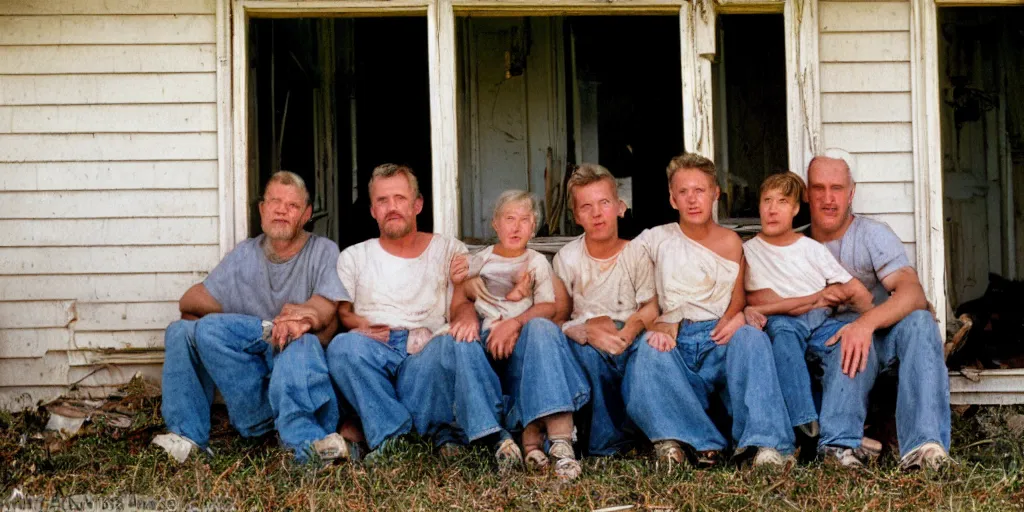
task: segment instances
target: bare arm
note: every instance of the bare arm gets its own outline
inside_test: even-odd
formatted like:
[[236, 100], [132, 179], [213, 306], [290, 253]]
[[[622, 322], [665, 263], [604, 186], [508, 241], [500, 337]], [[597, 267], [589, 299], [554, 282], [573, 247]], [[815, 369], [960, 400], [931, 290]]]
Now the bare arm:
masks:
[[348, 330], [352, 330], [369, 327], [370, 323], [366, 318], [355, 313], [353, 303], [347, 301], [343, 301], [338, 304], [337, 315], [340, 321], [341, 328]]
[[844, 302], [849, 304], [856, 312], [864, 313], [873, 308], [873, 296], [867, 289], [859, 279], [853, 278], [847, 282], [837, 286], [845, 298]]
[[572, 297], [569, 294], [563, 282], [556, 275], [552, 275], [552, 279], [555, 295], [555, 312], [552, 320], [559, 325], [569, 320], [573, 307]]
[[337, 330], [338, 325], [335, 302], [318, 295], [314, 295], [307, 301], [299, 305], [287, 304], [283, 307], [281, 313], [274, 320], [274, 341], [283, 344], [306, 333], [313, 333], [325, 345], [330, 342]]
[[556, 313], [557, 309], [556, 303], [536, 303], [523, 313], [513, 318], [522, 325], [535, 318], [540, 318], [553, 319]]
[[890, 327], [909, 315], [913, 311], [926, 309], [928, 306], [923, 289], [915, 270], [910, 267], [904, 267], [892, 273], [882, 280], [882, 284], [891, 294], [890, 298], [880, 305], [871, 309], [862, 315], [858, 320], [873, 330]]
[[627, 319], [623, 328], [620, 332], [623, 338], [627, 340], [633, 340], [644, 330], [650, 330], [653, 326], [655, 321], [659, 315], [659, 309], [657, 297], [653, 297], [643, 304], [638, 311], [634, 313]]
[[179, 301], [179, 308], [182, 319], [193, 320], [200, 318], [208, 314], [219, 313], [223, 311], [222, 305], [215, 299], [211, 295], [202, 283], [198, 283], [188, 289]]
[[811, 309], [821, 301], [821, 296], [820, 292], [815, 294], [799, 297], [784, 299], [779, 296], [771, 289], [764, 289], [751, 292], [746, 295], [749, 308], [763, 315], [796, 315], [801, 314]]

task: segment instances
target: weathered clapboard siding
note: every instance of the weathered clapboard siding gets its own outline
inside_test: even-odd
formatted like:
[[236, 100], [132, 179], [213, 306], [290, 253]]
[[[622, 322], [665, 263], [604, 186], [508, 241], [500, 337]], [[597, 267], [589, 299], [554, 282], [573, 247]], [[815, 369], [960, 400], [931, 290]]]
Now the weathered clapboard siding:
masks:
[[[176, 300], [188, 286], [201, 280], [219, 259], [219, 225], [215, 0], [4, 0], [0, 2], [0, 205], [0, 331], [0, 407], [21, 407], [65, 391], [72, 383], [85, 394], [106, 392], [140, 372], [159, 379], [163, 328], [178, 316]], [[147, 353], [118, 353], [126, 348], [155, 350]]]
[[897, 1], [867, 2], [822, 1], [819, 5], [819, 57], [820, 63], [822, 136], [825, 147], [840, 147], [854, 154], [857, 185], [853, 211], [888, 223], [903, 242], [911, 259], [915, 264], [914, 183], [911, 90], [910, 2]]

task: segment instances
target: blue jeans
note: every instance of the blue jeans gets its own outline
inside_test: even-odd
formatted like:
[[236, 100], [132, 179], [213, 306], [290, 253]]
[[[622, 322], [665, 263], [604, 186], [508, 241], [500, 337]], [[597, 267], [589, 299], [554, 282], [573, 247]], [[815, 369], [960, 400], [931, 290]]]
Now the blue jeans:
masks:
[[[590, 345], [583, 345], [570, 341], [569, 344], [591, 385], [591, 400], [588, 418], [581, 418], [586, 424], [581, 428], [586, 431], [587, 445], [584, 449], [588, 455], [606, 456], [613, 455], [628, 448], [634, 441], [627, 431], [630, 424], [622, 394], [622, 382], [629, 360], [637, 344], [637, 340], [619, 355], [612, 355], [597, 349]], [[617, 323], [617, 327], [622, 328], [621, 323]]]
[[162, 411], [168, 430], [188, 438], [205, 449], [209, 444], [210, 413], [215, 387], [220, 390], [227, 407], [232, 426], [244, 437], [256, 437], [269, 432], [276, 426], [283, 444], [294, 451], [298, 460], [306, 460], [308, 445], [336, 430], [338, 421], [338, 403], [326, 371], [323, 349], [315, 336], [307, 334], [288, 344], [285, 349], [276, 355], [270, 344], [263, 340], [261, 320], [256, 317], [234, 314], [210, 314], [197, 321], [176, 321], [166, 331]]
[[[504, 426], [507, 430], [518, 431], [536, 420], [553, 414], [577, 411], [590, 400], [590, 387], [586, 378], [572, 354], [568, 341], [558, 326], [545, 318], [534, 318], [526, 323], [522, 328], [511, 355], [507, 360], [494, 362], [494, 367], [500, 378], [506, 402]], [[485, 346], [491, 332], [485, 331], [481, 337]]]
[[[831, 351], [839, 349], [838, 344], [828, 347], [824, 345], [846, 322], [830, 317], [828, 308], [820, 308], [798, 316], [776, 315], [769, 316], [765, 329], [771, 340], [779, 382], [785, 399], [791, 424], [793, 427], [819, 420], [818, 409], [812, 393], [812, 380], [808, 365], [808, 359], [818, 362], [829, 357]], [[832, 365], [829, 370], [835, 370], [839, 365]]]
[[[860, 384], [847, 387], [853, 388], [834, 395], [842, 414], [836, 417], [846, 435], [839, 441], [828, 444], [852, 447], [859, 447], [868, 408], [868, 396], [876, 377], [883, 372], [896, 374], [898, 382], [896, 408], [897, 434], [901, 456], [927, 442], [937, 442], [949, 451], [951, 434], [948, 373], [944, 362], [943, 343], [932, 314], [918, 309], [890, 328], [876, 331], [866, 371], [858, 374], [857, 379], [845, 378], [845, 382], [856, 381]], [[825, 427], [825, 411], [828, 401], [827, 382], [822, 382], [826, 393], [822, 406], [822, 436], [824, 445]]]
[[408, 355], [406, 349], [408, 330], [392, 330], [388, 342], [383, 343], [357, 333], [342, 333], [333, 339], [327, 349], [327, 361], [331, 377], [347, 403], [361, 420], [365, 437], [371, 449], [378, 448], [386, 439], [416, 430], [419, 435], [433, 437], [438, 444], [446, 442], [466, 443], [502, 431], [500, 422], [502, 403], [500, 383], [490, 366], [482, 344], [478, 342], [461, 343], [449, 335], [436, 336], [418, 354]]
[[675, 440], [685, 443], [698, 450], [722, 450], [730, 446], [707, 413], [712, 393], [718, 393], [732, 417], [732, 440], [738, 449], [753, 447], [771, 447], [785, 454], [793, 452], [794, 437], [777, 377], [769, 340], [764, 333], [745, 325], [738, 329], [727, 345], [716, 345], [709, 337], [717, 321], [695, 322], [684, 321], [680, 326], [675, 349], [661, 353], [647, 342], [650, 333], [645, 334], [635, 346], [634, 353], [627, 366], [623, 382], [623, 393], [629, 417], [652, 441]]

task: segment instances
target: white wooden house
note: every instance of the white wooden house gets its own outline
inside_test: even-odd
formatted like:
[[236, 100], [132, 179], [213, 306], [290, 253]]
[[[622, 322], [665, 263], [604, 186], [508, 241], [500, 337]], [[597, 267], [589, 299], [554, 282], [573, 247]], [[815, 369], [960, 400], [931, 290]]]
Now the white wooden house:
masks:
[[[603, 157], [608, 138], [600, 135], [597, 87], [605, 87], [572, 60], [586, 53], [563, 20], [578, 17], [607, 16], [669, 20], [673, 56], [657, 66], [670, 78], [678, 102], [660, 122], [681, 125], [679, 147], [728, 161], [730, 103], [721, 63], [740, 58], [722, 51], [729, 43], [726, 18], [761, 13], [778, 22], [780, 117], [776, 131], [783, 143], [783, 165], [802, 174], [815, 151], [842, 146], [857, 157], [856, 211], [887, 221], [901, 238], [943, 323], [953, 305], [947, 303], [947, 287], [963, 300], [981, 294], [989, 270], [1015, 277], [1024, 264], [1016, 255], [1024, 232], [1014, 182], [1024, 170], [1021, 36], [1007, 27], [1001, 43], [970, 46], [970, 35], [959, 37], [956, 14], [942, 23], [948, 0], [163, 0], [0, 0], [0, 406], [15, 409], [75, 388], [82, 393], [103, 393], [140, 373], [159, 379], [164, 327], [178, 317], [176, 299], [250, 231], [263, 158], [280, 167], [285, 126], [308, 139], [319, 232], [342, 239], [351, 225], [346, 187], [359, 197], [356, 125], [322, 113], [342, 108], [352, 120], [368, 108], [342, 93], [280, 94], [274, 90], [275, 66], [296, 65], [311, 83], [329, 84], [382, 62], [353, 57], [351, 28], [365, 19], [420, 19], [410, 52], [421, 55], [424, 139], [433, 230], [463, 237], [485, 237], [488, 201], [504, 186], [526, 187], [543, 194], [546, 169]], [[317, 26], [313, 53], [292, 52], [260, 61], [254, 41], [285, 37], [257, 23], [292, 18], [335, 20]], [[994, 377], [954, 382], [955, 401], [1020, 401], [1024, 386]], [[979, 100], [954, 101], [951, 73], [976, 89], [986, 80], [997, 85]], [[955, 4], [983, 10], [1021, 0], [951, 0]], [[630, 184], [633, 203], [650, 202], [647, 187], [635, 174]], [[387, 37], [362, 44], [384, 51]], [[1006, 70], [995, 78], [978, 78], [992, 68]], [[963, 110], [980, 104], [980, 121]], [[616, 35], [605, 26], [595, 40]], [[950, 58], [963, 72], [950, 73]], [[978, 29], [981, 21], [960, 23]]]

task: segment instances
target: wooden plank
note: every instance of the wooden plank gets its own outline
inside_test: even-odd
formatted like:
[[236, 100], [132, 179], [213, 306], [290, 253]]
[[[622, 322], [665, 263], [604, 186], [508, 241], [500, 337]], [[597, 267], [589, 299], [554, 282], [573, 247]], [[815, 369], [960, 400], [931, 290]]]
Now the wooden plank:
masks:
[[0, 192], [0, 201], [5, 207], [0, 210], [0, 218], [29, 219], [61, 218], [70, 219], [103, 218], [162, 217], [206, 217], [215, 216], [217, 212], [217, 194], [215, 190], [140, 190], [128, 192], [116, 191]]
[[909, 260], [912, 267], [917, 269], [917, 254], [916, 243], [904, 243], [904, 249], [907, 254]]
[[831, 32], [863, 32], [908, 30], [910, 26], [910, 2], [845, 2], [823, 1], [819, 3], [820, 15], [820, 29], [822, 33]]
[[785, 0], [719, 0], [715, 2], [718, 14], [753, 14], [776, 13], [782, 13], [784, 10]]
[[[216, 39], [217, 61], [216, 82], [218, 137], [217, 181], [219, 196], [219, 240], [221, 254], [225, 254], [235, 245], [234, 230], [234, 211], [236, 199], [233, 186], [234, 129], [232, 111], [232, 62], [244, 59], [232, 59], [231, 0], [216, 0]], [[244, 32], [238, 34], [242, 44], [245, 37]], [[246, 103], [254, 98], [245, 98]]]
[[822, 150], [820, 95], [818, 16], [818, 0], [787, 0], [784, 11], [784, 24], [786, 63], [787, 125], [790, 169], [804, 177], [811, 158]]
[[247, 13], [264, 17], [288, 17], [321, 15], [326, 16], [334, 16], [357, 17], [366, 16], [423, 15], [434, 0], [345, 0], [341, 2], [334, 0], [231, 0], [236, 3], [234, 10], [237, 12], [244, 8]]
[[4, 0], [0, 5], [0, 15], [38, 15], [61, 14], [74, 15], [99, 14], [214, 14], [214, 0], [91, 0], [87, 1], [77, 0]]
[[935, 5], [943, 7], [983, 7], [1006, 6], [1019, 6], [1024, 5], [1024, 0], [936, 0]]
[[211, 270], [219, 260], [218, 245], [197, 245], [196, 246], [114, 247], [34, 248], [16, 248], [0, 247], [0, 274], [65, 274], [179, 272], [205, 272]]
[[135, 134], [131, 133], [107, 134], [10, 134], [0, 135], [0, 162], [117, 161], [139, 160], [143, 161], [164, 160], [215, 160], [217, 155], [216, 132], [168, 134]]
[[68, 383], [67, 377], [69, 368], [67, 356], [60, 352], [48, 354], [40, 358], [8, 359], [0, 359], [0, 387], [22, 386], [26, 387], [35, 386], [62, 386]]
[[823, 137], [826, 147], [841, 147], [853, 153], [896, 152], [913, 151], [911, 123], [828, 123], [823, 125]]
[[821, 97], [822, 107], [822, 121], [826, 123], [851, 122], [911, 122], [911, 94], [907, 93], [822, 93]]
[[910, 213], [885, 213], [883, 214], [865, 214], [865, 216], [887, 224], [895, 232], [902, 242], [908, 243], [915, 242], [916, 237], [915, 230], [915, 222], [914, 215]]
[[66, 350], [72, 346], [72, 330], [65, 328], [30, 328], [28, 329], [0, 329], [0, 359], [21, 358], [31, 358], [42, 357], [49, 351]]
[[3, 319], [3, 328], [10, 329], [65, 327], [75, 319], [75, 302], [71, 300], [52, 300], [50, 301], [34, 301], [0, 302], [0, 319]]
[[865, 214], [904, 213], [914, 213], [913, 183], [859, 183], [857, 187], [853, 205], [854, 213]]
[[180, 314], [177, 301], [133, 303], [99, 303], [81, 302], [77, 304], [78, 317], [75, 327], [76, 333], [84, 331], [112, 331], [164, 329], [173, 321], [180, 319]]
[[457, 86], [457, 53], [455, 31], [455, 19], [451, 0], [435, 0], [428, 9], [428, 58], [431, 71], [429, 79], [431, 92], [430, 97], [432, 170], [433, 220], [434, 231], [450, 236], [457, 236], [459, 227], [458, 145]]
[[58, 75], [0, 76], [0, 105], [51, 105], [161, 103], [208, 103], [216, 101], [216, 73], [177, 73], [171, 74], [106, 75]]
[[38, 403], [57, 397], [66, 391], [66, 386], [32, 386], [18, 385], [13, 387], [0, 387], [0, 410], [4, 410], [12, 412], [18, 412], [24, 410], [34, 410]]
[[17, 247], [63, 246], [180, 245], [218, 243], [217, 217], [166, 218], [143, 218], [57, 219], [34, 219], [0, 220], [0, 246]]
[[854, 154], [855, 162], [854, 177], [857, 182], [912, 182], [914, 178], [914, 171], [912, 153], [908, 152], [898, 153], [864, 153]]
[[681, 64], [684, 147], [686, 151], [700, 154], [709, 158], [714, 158], [714, 139], [711, 60], [715, 55], [698, 55], [699, 49], [710, 46], [704, 39], [712, 32], [716, 19], [713, 8], [704, 1], [694, 1], [683, 6], [680, 12]]
[[139, 105], [81, 105], [49, 106], [0, 106], [0, 134], [27, 133], [143, 133], [147, 132], [168, 133], [216, 132], [216, 115], [215, 104], [192, 103], [187, 104]]
[[11, 191], [75, 190], [128, 190], [151, 189], [217, 189], [217, 162], [212, 160], [182, 160], [176, 161], [135, 162], [114, 162], [110, 161], [84, 162], [0, 163], [0, 190]]
[[840, 33], [826, 33], [820, 35], [820, 62], [901, 62], [910, 60], [910, 34], [906, 31], [898, 32]]
[[33, 75], [102, 73], [100, 74], [211, 72], [215, 71], [215, 46], [211, 44], [189, 45], [94, 45], [0, 46], [0, 74], [11, 75]]
[[154, 330], [110, 331], [98, 331], [76, 332], [73, 343], [76, 348], [81, 349], [101, 350], [112, 349], [118, 350], [136, 348], [164, 348], [164, 329], [158, 329]]
[[119, 387], [129, 382], [136, 374], [140, 374], [142, 378], [150, 382], [159, 383], [162, 375], [162, 366], [158, 364], [146, 364], [142, 365], [128, 364], [107, 364], [102, 366], [92, 367], [69, 367], [68, 372], [68, 381], [79, 387]]
[[162, 44], [215, 43], [215, 17], [211, 15], [169, 15], [101, 16], [85, 15], [75, 16], [49, 15], [45, 16], [12, 16], [0, 17], [0, 45], [72, 45], [95, 44]]
[[105, 302], [138, 302], [177, 301], [190, 286], [203, 280], [205, 272], [191, 272], [189, 273], [158, 273], [111, 275], [18, 275], [0, 276], [0, 301], [31, 301], [65, 299], [74, 299], [80, 301]]
[[900, 63], [824, 63], [820, 64], [821, 84], [821, 92], [910, 92], [910, 62], [904, 62]]

